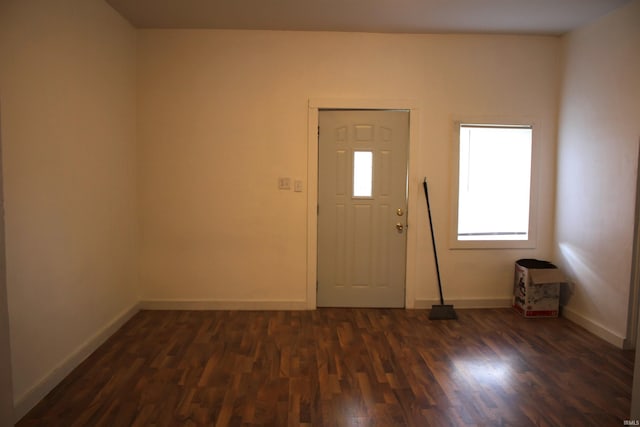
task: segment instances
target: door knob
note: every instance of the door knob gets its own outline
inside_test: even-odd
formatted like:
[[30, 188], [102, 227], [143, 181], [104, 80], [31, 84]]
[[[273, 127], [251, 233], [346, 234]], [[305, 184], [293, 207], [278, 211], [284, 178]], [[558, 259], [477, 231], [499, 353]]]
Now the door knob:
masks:
[[398, 231], [398, 232], [402, 232], [404, 228], [404, 225], [401, 223], [397, 223], [395, 226]]

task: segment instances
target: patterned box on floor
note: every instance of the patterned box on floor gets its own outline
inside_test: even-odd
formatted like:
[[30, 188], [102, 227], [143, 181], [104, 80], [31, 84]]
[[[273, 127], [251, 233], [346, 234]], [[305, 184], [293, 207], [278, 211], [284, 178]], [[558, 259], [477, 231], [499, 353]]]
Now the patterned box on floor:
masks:
[[513, 307], [525, 317], [531, 318], [540, 317], [557, 317], [559, 312], [560, 289], [560, 285], [567, 282], [566, 277], [552, 264], [546, 261], [542, 261], [533, 259], [522, 259], [517, 261], [515, 265], [514, 286]]

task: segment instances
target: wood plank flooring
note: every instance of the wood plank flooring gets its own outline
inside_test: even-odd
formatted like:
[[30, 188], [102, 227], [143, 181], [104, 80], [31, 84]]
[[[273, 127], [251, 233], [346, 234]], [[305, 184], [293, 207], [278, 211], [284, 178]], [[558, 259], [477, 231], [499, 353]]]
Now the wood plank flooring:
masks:
[[621, 426], [629, 414], [634, 352], [618, 350], [565, 319], [524, 319], [510, 309], [458, 310], [459, 321], [429, 321], [427, 310], [362, 309], [321, 309], [314, 311], [140, 311], [22, 419], [18, 426], [465, 426]]

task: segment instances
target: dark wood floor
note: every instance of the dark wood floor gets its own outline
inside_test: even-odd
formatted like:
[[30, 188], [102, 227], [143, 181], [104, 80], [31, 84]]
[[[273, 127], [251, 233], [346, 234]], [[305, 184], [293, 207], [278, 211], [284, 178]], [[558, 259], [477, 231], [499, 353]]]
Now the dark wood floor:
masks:
[[509, 426], [621, 426], [629, 414], [634, 352], [619, 350], [564, 319], [524, 319], [511, 310], [458, 310], [459, 321], [429, 321], [428, 311], [380, 309], [321, 309], [301, 312], [175, 311], [142, 311], [135, 316], [22, 419], [18, 426], [197, 426]]

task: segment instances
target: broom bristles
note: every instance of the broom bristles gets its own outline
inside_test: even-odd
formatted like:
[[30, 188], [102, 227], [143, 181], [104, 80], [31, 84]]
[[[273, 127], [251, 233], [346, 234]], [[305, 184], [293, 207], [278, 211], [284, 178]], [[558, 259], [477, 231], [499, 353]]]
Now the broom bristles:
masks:
[[429, 320], [457, 320], [457, 315], [452, 305], [433, 305], [429, 315]]

